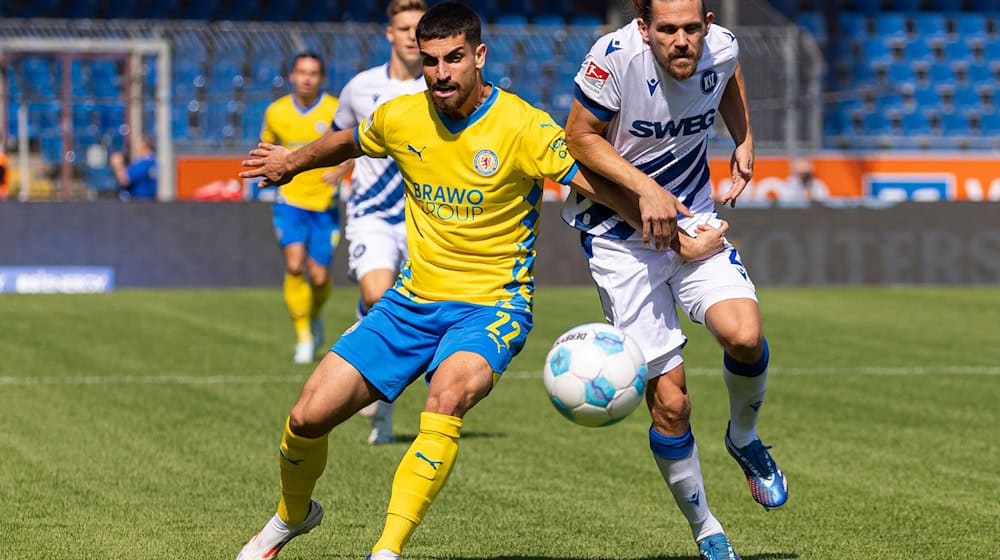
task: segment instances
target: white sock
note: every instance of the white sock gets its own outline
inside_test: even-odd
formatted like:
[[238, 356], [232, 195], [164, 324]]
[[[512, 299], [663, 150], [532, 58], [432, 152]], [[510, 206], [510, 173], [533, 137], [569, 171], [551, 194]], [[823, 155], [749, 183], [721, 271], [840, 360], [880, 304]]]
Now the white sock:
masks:
[[690, 524], [695, 541], [698, 542], [713, 534], [723, 532], [721, 524], [710, 511], [705, 493], [697, 446], [692, 440], [692, 447], [688, 456], [678, 459], [669, 459], [654, 453], [654, 459], [679, 508]]
[[[744, 364], [737, 362], [727, 355], [724, 359], [723, 373], [728, 392], [730, 407], [729, 437], [737, 447], [744, 447], [758, 438], [757, 427], [759, 411], [764, 401], [766, 389], [767, 370], [769, 355], [766, 338], [764, 344], [764, 354], [756, 364]], [[740, 374], [734, 373], [736, 369]]]

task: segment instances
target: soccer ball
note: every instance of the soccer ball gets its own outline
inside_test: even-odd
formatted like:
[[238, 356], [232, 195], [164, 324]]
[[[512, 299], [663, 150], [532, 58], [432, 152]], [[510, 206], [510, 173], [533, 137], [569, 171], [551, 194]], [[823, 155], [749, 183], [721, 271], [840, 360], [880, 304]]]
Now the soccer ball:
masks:
[[591, 427], [606, 426], [620, 421], [635, 409], [644, 398], [647, 370], [646, 363], [638, 344], [619, 329], [609, 324], [590, 323], [575, 327], [562, 335], [556, 340], [546, 358], [543, 376], [544, 385], [552, 403], [563, 416], [580, 425]]

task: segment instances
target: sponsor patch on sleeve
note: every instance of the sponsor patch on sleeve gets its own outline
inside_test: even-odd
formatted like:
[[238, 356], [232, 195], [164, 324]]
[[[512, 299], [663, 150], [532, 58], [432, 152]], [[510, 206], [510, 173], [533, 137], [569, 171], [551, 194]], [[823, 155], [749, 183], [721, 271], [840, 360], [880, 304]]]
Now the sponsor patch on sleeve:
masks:
[[584, 62], [583, 73], [580, 85], [582, 90], [593, 98], [599, 98], [599, 97], [611, 75], [609, 71], [603, 68], [593, 60], [591, 59]]

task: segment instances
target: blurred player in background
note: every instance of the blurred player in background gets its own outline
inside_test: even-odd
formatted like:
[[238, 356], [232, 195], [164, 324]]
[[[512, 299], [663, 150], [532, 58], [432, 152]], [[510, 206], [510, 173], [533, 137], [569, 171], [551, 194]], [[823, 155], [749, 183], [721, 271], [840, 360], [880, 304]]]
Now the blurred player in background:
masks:
[[[316, 350], [323, 345], [324, 331], [321, 310], [330, 293], [331, 287], [329, 273], [334, 251], [340, 236], [340, 223], [336, 184], [343, 169], [314, 169], [303, 173], [281, 188], [273, 207], [273, 224], [285, 261], [284, 298], [291, 317], [297, 338], [293, 361], [300, 364], [313, 362]], [[293, 87], [293, 92], [274, 101], [266, 110], [260, 138], [262, 142], [283, 146], [293, 151], [323, 136], [327, 131], [338, 106], [337, 99], [319, 90], [325, 78], [325, 65], [316, 53], [304, 52], [294, 58], [289, 80]]]
[[119, 185], [119, 198], [124, 201], [131, 200], [155, 200], [157, 195], [157, 169], [155, 157], [155, 144], [151, 137], [145, 135], [139, 139], [137, 152], [133, 156], [131, 162], [126, 165], [124, 155], [120, 152], [113, 152], [109, 158], [109, 164]]
[[[348, 276], [359, 283], [361, 295], [356, 309], [359, 321], [393, 284], [402, 265], [408, 257], [404, 213], [404, 186], [396, 162], [390, 158], [375, 159], [363, 156], [355, 160], [351, 183], [351, 193], [346, 204], [347, 223], [345, 232], [348, 243], [349, 262]], [[415, 33], [416, 25], [427, 8], [424, 0], [392, 0], [387, 7], [388, 24], [385, 37], [392, 46], [390, 61], [360, 73], [348, 82], [340, 94], [338, 108], [333, 120], [333, 130], [353, 129], [381, 104], [400, 95], [416, 93], [427, 89], [422, 74], [422, 63]], [[390, 402], [377, 401], [360, 412], [371, 419], [371, 429], [368, 439], [369, 445], [393, 442], [392, 414], [393, 406]]]
[[[648, 441], [655, 461], [689, 525], [704, 560], [735, 560], [739, 558], [707, 503], [697, 448], [690, 427], [690, 405], [681, 350], [686, 341], [674, 305], [679, 305], [695, 322], [704, 323], [724, 349], [723, 374], [729, 392], [730, 420], [724, 438], [725, 446], [743, 470], [754, 499], [766, 508], [779, 508], [787, 499], [787, 482], [757, 435], [758, 414], [764, 398], [769, 354], [762, 328], [755, 290], [735, 248], [727, 243], [725, 251], [700, 262], [683, 262], [672, 253], [646, 248], [637, 232], [608, 209], [570, 193], [563, 218], [586, 233], [583, 246], [608, 319], [638, 341], [649, 364], [647, 399], [652, 418]], [[567, 122], [567, 140], [571, 153], [584, 165], [638, 194], [659, 193], [666, 205], [678, 196], [694, 215], [678, 219], [679, 235], [696, 234], [698, 225], [717, 221], [709, 178], [707, 155], [708, 135], [717, 116], [722, 116], [736, 146], [731, 158], [733, 186], [720, 197], [723, 204], [734, 203], [752, 176], [754, 149], [736, 38], [725, 28], [713, 24], [714, 14], [705, 10], [702, 0], [633, 0], [639, 18], [596, 41], [576, 77], [576, 97]]]
[[[238, 560], [273, 558], [291, 539], [320, 525], [324, 509], [310, 497], [327, 463], [329, 431], [378, 398], [391, 401], [424, 373], [430, 383], [418, 434], [395, 471], [384, 530], [372, 549], [371, 560], [397, 559], [454, 467], [464, 415], [493, 389], [514, 356], [520, 351], [533, 324], [532, 313], [534, 248], [544, 177], [593, 194], [596, 188], [589, 180], [607, 182], [577, 165], [565, 149], [562, 129], [544, 112], [482, 80], [487, 48], [481, 41], [481, 25], [477, 15], [459, 2], [443, 2], [428, 9], [416, 29], [428, 92], [398, 97], [382, 105], [352, 130], [333, 132], [295, 153], [262, 143], [243, 164], [256, 169], [241, 173], [242, 178], [266, 177], [266, 183], [280, 184], [308, 168], [336, 164], [361, 155], [395, 158], [404, 181], [409, 258], [395, 283], [356, 326], [344, 333], [308, 379], [285, 424], [280, 448], [281, 496], [276, 515], [243, 547]], [[618, 196], [626, 193], [608, 185], [602, 190]]]

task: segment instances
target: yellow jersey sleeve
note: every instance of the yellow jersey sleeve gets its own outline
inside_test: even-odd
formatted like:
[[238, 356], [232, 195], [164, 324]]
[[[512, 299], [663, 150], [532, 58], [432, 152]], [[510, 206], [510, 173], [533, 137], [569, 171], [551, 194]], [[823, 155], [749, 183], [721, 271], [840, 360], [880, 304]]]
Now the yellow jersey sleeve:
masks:
[[549, 115], [541, 111], [533, 110], [526, 117], [526, 124], [520, 137], [520, 148], [517, 152], [521, 169], [530, 177], [545, 178], [564, 184], [568, 184], [577, 171], [575, 159], [569, 154], [565, 140], [565, 133], [561, 126], [556, 125]]

